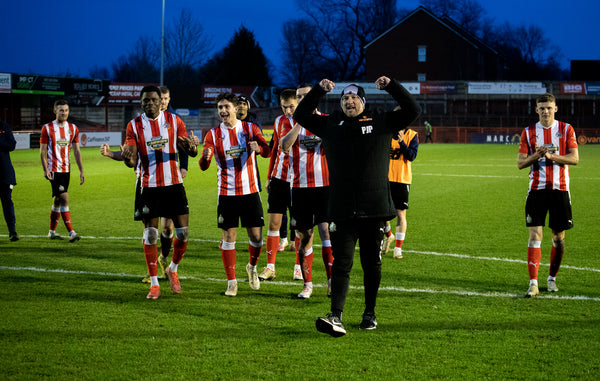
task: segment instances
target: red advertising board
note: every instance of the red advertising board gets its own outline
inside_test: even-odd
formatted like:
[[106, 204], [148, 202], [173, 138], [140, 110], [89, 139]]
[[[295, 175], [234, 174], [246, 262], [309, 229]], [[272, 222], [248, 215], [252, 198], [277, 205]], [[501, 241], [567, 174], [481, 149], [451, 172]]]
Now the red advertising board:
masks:
[[155, 84], [125, 83], [111, 83], [109, 86], [109, 96], [108, 101], [109, 105], [140, 105], [140, 93], [143, 87], [150, 85], [159, 86]]
[[585, 83], [583, 82], [562, 82], [561, 85], [561, 93], [562, 95], [569, 94], [579, 94], [583, 95], [586, 93], [585, 88]]

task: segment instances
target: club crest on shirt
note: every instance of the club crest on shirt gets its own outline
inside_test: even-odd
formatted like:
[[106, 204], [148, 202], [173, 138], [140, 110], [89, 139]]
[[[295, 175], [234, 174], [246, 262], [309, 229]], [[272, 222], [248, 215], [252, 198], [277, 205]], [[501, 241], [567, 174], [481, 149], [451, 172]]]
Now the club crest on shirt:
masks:
[[164, 127], [166, 129], [172, 128], [172, 126], [169, 122], [165, 122]]
[[558, 138], [562, 138], [563, 136], [564, 135], [560, 132], [562, 131], [557, 131], [555, 136]]
[[299, 142], [300, 146], [304, 147], [306, 149], [312, 149], [318, 145], [321, 141], [321, 140], [322, 139], [315, 135], [311, 135], [309, 136], [305, 136], [304, 139], [300, 140]]
[[147, 140], [147, 146], [155, 150], [163, 149], [166, 145], [168, 142], [168, 138], [164, 138], [161, 136], [155, 136], [157, 137], [152, 137], [148, 142]]
[[227, 155], [233, 158], [238, 158], [242, 156], [246, 151], [246, 147], [242, 145], [237, 145], [235, 146], [231, 146], [231, 148], [230, 149], [225, 151], [226, 155]]

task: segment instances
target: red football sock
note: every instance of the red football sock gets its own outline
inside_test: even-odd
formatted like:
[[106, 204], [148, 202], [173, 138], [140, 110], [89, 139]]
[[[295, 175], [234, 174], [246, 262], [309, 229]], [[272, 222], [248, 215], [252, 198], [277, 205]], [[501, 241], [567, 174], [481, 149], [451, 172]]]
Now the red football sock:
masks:
[[279, 245], [280, 240], [280, 236], [271, 236], [267, 235], [267, 243], [266, 247], [267, 259], [267, 264], [275, 264], [276, 257]]
[[323, 246], [322, 249], [322, 257], [325, 267], [327, 278], [327, 279], [331, 279], [331, 271], [333, 260], [333, 251], [331, 246]]
[[536, 248], [528, 247], [527, 254], [528, 269], [529, 275], [530, 280], [534, 279], [537, 280], [538, 274], [539, 265], [541, 258], [541, 248]]
[[294, 243], [296, 255], [296, 265], [300, 265], [300, 260], [298, 255], [298, 251], [300, 244], [300, 239], [297, 237], [295, 237]]
[[144, 244], [143, 248], [148, 270], [150, 276], [157, 276], [157, 248], [156, 244], [152, 245], [148, 245]]
[[556, 277], [560, 267], [564, 252], [564, 241], [557, 242], [559, 243], [554, 242], [551, 251], [551, 261], [549, 275], [553, 277]]
[[225, 272], [228, 280], [236, 279], [235, 273], [236, 259], [236, 249], [226, 250], [222, 250], [222, 258], [225, 269]]
[[172, 260], [175, 264], [179, 264], [181, 260], [185, 254], [188, 242], [186, 241], [180, 241], [179, 239], [175, 238], [174, 237], [173, 246], [173, 255]]
[[59, 211], [55, 211], [54, 208], [53, 208], [51, 212], [50, 221], [50, 230], [55, 231], [58, 225], [58, 224], [60, 217], [61, 216]]
[[68, 232], [70, 232], [74, 229], [73, 228], [71, 221], [71, 218], [70, 211], [65, 211], [61, 212], [61, 215]]
[[306, 251], [310, 253], [309, 254], [305, 254], [302, 266], [302, 270], [304, 278], [304, 283], [312, 282], [312, 273], [313, 259], [313, 257], [314, 259], [312, 247]]
[[249, 262], [252, 266], [256, 266], [262, 250], [262, 245], [258, 247], [253, 246], [250, 242], [248, 245], [249, 255]]

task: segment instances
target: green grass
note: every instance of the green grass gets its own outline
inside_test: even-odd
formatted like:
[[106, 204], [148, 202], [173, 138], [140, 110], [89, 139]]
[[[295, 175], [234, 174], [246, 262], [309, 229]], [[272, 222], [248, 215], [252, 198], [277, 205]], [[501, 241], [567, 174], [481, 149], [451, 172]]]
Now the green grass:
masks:
[[[3, 261], [0, 271], [0, 379], [22, 379], [300, 379], [304, 380], [343, 379], [597, 379], [600, 367], [596, 354], [600, 349], [600, 259], [598, 255], [598, 227], [600, 223], [600, 146], [580, 146], [580, 164], [570, 168], [575, 228], [566, 233], [566, 252], [557, 282], [560, 292], [549, 297], [544, 291], [550, 251], [550, 231], [545, 228], [540, 273], [542, 297], [531, 300], [522, 298], [528, 283], [526, 258], [527, 230], [524, 224], [524, 205], [527, 188], [527, 171], [516, 169], [517, 146], [494, 145], [421, 145], [413, 172], [404, 260], [393, 260], [389, 254], [383, 258], [383, 278], [377, 306], [378, 330], [366, 332], [358, 330], [363, 305], [362, 274], [358, 260], [354, 267], [343, 321], [349, 333], [338, 340], [316, 332], [313, 321], [329, 310], [329, 300], [325, 295], [323, 265], [317, 248], [314, 264], [315, 291], [311, 300], [294, 299], [302, 285], [291, 280], [295, 254], [289, 251], [277, 255], [278, 279], [262, 283], [260, 291], [253, 291], [242, 281], [237, 298], [225, 298], [226, 281], [217, 242], [222, 232], [216, 227], [216, 179], [214, 166], [202, 173], [193, 159], [185, 184], [190, 204], [190, 241], [179, 271], [183, 292], [174, 296], [164, 281], [160, 300], [146, 301], [148, 286], [139, 282], [146, 269], [141, 246], [142, 224], [132, 220], [134, 180], [133, 170], [99, 155], [97, 149], [83, 149], [86, 183], [80, 187], [75, 168], [69, 193], [73, 224], [83, 239], [75, 244], [47, 239], [51, 200], [49, 183], [43, 178], [37, 150], [12, 153], [18, 183], [13, 192], [21, 241], [9, 243], [5, 226], [0, 227], [0, 251]], [[247, 237], [242, 229], [238, 235], [238, 280], [246, 281]], [[268, 161], [260, 158], [263, 180]], [[66, 235], [62, 221], [58, 233]], [[265, 264], [264, 250], [259, 265]]]

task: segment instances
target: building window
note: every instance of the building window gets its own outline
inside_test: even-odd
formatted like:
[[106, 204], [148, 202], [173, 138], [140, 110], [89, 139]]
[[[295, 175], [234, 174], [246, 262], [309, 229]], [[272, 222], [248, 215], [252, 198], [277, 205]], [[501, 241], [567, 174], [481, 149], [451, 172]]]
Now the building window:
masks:
[[418, 46], [418, 62], [426, 62], [427, 48], [427, 47], [423, 45], [419, 45], [421, 46]]
[[418, 82], [422, 82], [426, 81], [426, 73], [417, 73], [417, 78]]

